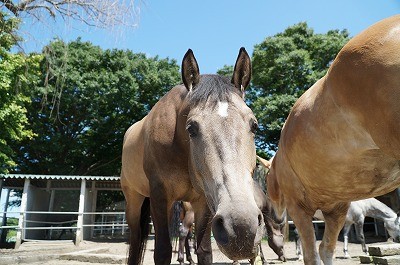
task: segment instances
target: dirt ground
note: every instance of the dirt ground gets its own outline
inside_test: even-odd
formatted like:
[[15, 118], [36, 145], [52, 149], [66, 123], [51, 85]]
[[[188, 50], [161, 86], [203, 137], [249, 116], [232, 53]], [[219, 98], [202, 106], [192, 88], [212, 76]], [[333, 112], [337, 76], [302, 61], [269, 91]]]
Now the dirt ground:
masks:
[[[47, 255], [45, 260], [31, 260], [28, 262], [16, 262], [21, 264], [26, 263], [37, 265], [41, 264], [46, 265], [84, 265], [95, 264], [92, 262], [105, 262], [92, 260], [89, 262], [85, 262], [74, 260], [62, 260], [58, 259], [57, 255], [80, 251], [88, 251], [84, 253], [99, 253], [111, 256], [119, 257], [119, 264], [123, 263], [122, 258], [126, 257], [128, 246], [125, 242], [100, 242], [84, 241], [78, 247], [74, 246], [72, 242], [61, 244], [41, 244], [23, 243], [18, 250], [10, 249], [0, 249], [0, 264], [11, 264], [9, 263], [1, 263], [1, 258], [12, 257], [21, 257]], [[304, 263], [297, 260], [295, 253], [295, 246], [294, 242], [289, 242], [285, 244], [285, 253], [288, 260], [286, 263], [277, 260], [277, 256], [268, 246], [265, 241], [263, 244], [263, 250], [269, 264], [285, 264], [290, 265], [299, 264], [299, 265]], [[336, 258], [333, 264], [345, 264], [347, 265], [360, 264], [358, 256], [363, 254], [361, 250], [361, 244], [349, 243], [349, 252], [353, 258], [349, 260], [343, 258], [343, 242], [338, 241], [336, 252]], [[213, 256], [214, 264], [231, 264], [231, 261], [224, 256], [218, 249], [215, 243], [213, 243]], [[154, 264], [153, 259], [154, 247], [154, 241], [152, 238], [148, 243], [143, 265], [147, 265]], [[178, 264], [177, 259], [177, 253], [174, 251], [171, 264]], [[50, 255], [56, 255], [53, 259], [48, 259]], [[241, 261], [241, 264], [250, 264], [245, 261]], [[193, 253], [193, 257], [196, 262], [196, 257]]]

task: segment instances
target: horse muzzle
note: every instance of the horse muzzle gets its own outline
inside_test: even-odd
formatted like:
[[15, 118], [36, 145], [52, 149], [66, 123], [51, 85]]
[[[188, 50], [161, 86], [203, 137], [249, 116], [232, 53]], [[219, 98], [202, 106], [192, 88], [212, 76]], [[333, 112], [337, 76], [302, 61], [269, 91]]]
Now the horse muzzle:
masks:
[[215, 239], [221, 251], [229, 258], [233, 260], [251, 259], [257, 255], [258, 245], [261, 241], [264, 230], [264, 222], [262, 214], [259, 210], [253, 214], [245, 213], [236, 209], [229, 214], [223, 214], [223, 211], [217, 212], [212, 221], [212, 231]]

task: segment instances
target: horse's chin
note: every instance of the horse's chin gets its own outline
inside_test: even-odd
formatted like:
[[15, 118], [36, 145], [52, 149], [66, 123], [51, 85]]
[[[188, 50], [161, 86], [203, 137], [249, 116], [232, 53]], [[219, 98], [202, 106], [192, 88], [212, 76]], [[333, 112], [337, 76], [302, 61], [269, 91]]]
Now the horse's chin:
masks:
[[249, 260], [257, 257], [258, 251], [257, 245], [256, 245], [250, 250], [245, 250], [244, 248], [240, 249], [232, 249], [230, 246], [226, 245], [220, 245], [217, 241], [217, 244], [221, 252], [227, 257], [232, 260], [244, 260], [248, 259]]

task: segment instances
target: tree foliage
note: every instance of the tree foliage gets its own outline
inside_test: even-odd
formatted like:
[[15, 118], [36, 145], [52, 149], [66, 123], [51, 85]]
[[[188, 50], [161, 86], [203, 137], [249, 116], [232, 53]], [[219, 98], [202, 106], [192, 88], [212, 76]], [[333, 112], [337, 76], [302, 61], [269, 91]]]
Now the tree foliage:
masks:
[[349, 39], [349, 35], [347, 31], [331, 30], [324, 34], [317, 34], [304, 23], [300, 23], [288, 28], [283, 32], [271, 37], [267, 37], [262, 43], [255, 45], [253, 56], [253, 75], [252, 84], [248, 98], [251, 106], [258, 119], [259, 125], [259, 130], [256, 141], [259, 149], [266, 152], [272, 152], [276, 151], [281, 129], [292, 106], [299, 96], [325, 74], [328, 68], [338, 52]]
[[18, 28], [19, 22], [17, 19], [6, 19], [5, 13], [0, 13], [0, 173], [6, 173], [12, 168], [16, 166], [14, 149], [10, 146], [12, 142], [19, 144], [23, 139], [31, 139], [35, 134], [27, 126], [28, 120], [26, 114], [25, 104], [29, 103], [29, 98], [23, 94], [30, 88], [36, 85], [39, 79], [39, 62], [42, 56], [36, 55], [26, 56], [20, 53], [15, 54], [11, 52], [11, 48], [16, 44], [19, 39], [15, 32]]
[[72, 42], [54, 41], [44, 49], [45, 59], [41, 63], [42, 75], [41, 86], [31, 94], [32, 102], [29, 108], [29, 120], [33, 130], [38, 136], [33, 140], [27, 141], [20, 147], [19, 166], [18, 171], [36, 174], [97, 175], [115, 175], [119, 172], [121, 150], [124, 133], [129, 126], [143, 117], [166, 91], [180, 82], [179, 67], [174, 60], [154, 58], [148, 58], [143, 54], [136, 54], [130, 51], [116, 50], [104, 50], [87, 42], [83, 42], [79, 39]]

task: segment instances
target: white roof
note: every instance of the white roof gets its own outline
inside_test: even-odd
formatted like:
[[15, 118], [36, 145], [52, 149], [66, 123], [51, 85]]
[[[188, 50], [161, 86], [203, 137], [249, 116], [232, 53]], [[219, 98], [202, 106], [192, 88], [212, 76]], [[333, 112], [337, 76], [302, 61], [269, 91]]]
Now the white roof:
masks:
[[7, 179], [27, 179], [25, 178], [32, 179], [40, 179], [61, 180], [83, 180], [81, 179], [90, 180], [98, 180], [119, 181], [121, 177], [117, 176], [85, 176], [65, 175], [44, 175], [24, 174], [0, 174], [0, 178]]

